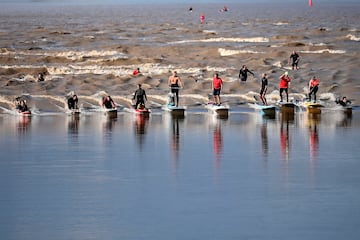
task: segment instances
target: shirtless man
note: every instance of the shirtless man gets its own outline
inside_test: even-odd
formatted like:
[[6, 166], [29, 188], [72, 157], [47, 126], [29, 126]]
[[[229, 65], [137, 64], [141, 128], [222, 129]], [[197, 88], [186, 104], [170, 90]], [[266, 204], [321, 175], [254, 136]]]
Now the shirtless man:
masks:
[[174, 71], [172, 76], [169, 77], [168, 82], [168, 86], [170, 87], [172, 95], [173, 94], [175, 94], [176, 98], [176, 102], [175, 104], [177, 107], [179, 102], [179, 98], [178, 91], [179, 93], [179, 88], [182, 88], [183, 86], [181, 79], [178, 76], [176, 71]]

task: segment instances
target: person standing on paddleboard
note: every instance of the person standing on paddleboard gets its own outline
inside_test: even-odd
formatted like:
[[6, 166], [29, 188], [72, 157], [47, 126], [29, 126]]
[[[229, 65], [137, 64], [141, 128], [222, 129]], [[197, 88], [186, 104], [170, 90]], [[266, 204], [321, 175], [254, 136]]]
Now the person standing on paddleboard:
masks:
[[219, 77], [218, 73], [215, 73], [213, 79], [212, 84], [213, 92], [214, 104], [220, 106], [221, 102], [220, 95], [221, 90], [223, 86], [223, 82], [221, 78]]
[[168, 82], [168, 86], [170, 87], [172, 95], [173, 94], [175, 94], [176, 99], [176, 103], [175, 104], [177, 108], [179, 101], [179, 88], [182, 88], [183, 86], [183, 84], [179, 76], [178, 76], [176, 71], [174, 71], [172, 76], [169, 77]]
[[316, 102], [316, 94], [318, 90], [319, 82], [319, 80], [315, 77], [317, 76], [313, 76], [313, 77], [314, 78], [310, 79], [309, 84], [309, 102], [311, 102], [311, 95], [314, 95], [314, 102]]
[[268, 82], [267, 75], [265, 72], [262, 76], [261, 84], [260, 97], [261, 100], [264, 105], [268, 105], [267, 102], [266, 97], [265, 97], [268, 87]]
[[138, 84], [138, 88], [135, 92], [133, 98], [133, 100], [136, 100], [135, 106], [135, 110], [136, 108], [137, 110], [140, 103], [140, 106], [145, 106], [145, 101], [146, 103], [147, 99], [146, 93], [144, 89], [142, 89], [141, 84]]
[[205, 16], [206, 15], [202, 14], [200, 16], [200, 22], [201, 24], [205, 23]]
[[293, 71], [295, 67], [297, 71], [298, 69], [298, 64], [300, 60], [300, 57], [296, 51], [293, 51], [291, 55], [290, 56], [289, 61], [289, 65], [291, 60], [291, 62], [292, 69]]
[[243, 65], [239, 72], [239, 78], [241, 81], [242, 82], [246, 82], [247, 80], [248, 73], [252, 74], [254, 77], [254, 73], [249, 70], [246, 65]]
[[283, 102], [283, 98], [282, 94], [284, 90], [286, 94], [286, 100], [288, 103], [288, 88], [290, 84], [291, 79], [288, 75], [288, 72], [286, 72], [280, 76], [280, 81], [279, 85], [280, 91], [279, 90], [280, 96], [280, 102]]

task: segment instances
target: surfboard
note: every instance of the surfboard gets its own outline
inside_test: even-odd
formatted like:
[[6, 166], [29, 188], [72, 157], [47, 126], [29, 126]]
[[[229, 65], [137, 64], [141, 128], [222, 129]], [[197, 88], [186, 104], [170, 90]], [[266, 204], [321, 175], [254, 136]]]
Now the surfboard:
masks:
[[220, 106], [213, 103], [214, 102], [209, 102], [206, 106], [206, 107], [211, 113], [216, 115], [220, 117], [226, 117], [228, 116], [229, 108], [227, 105], [220, 105]]
[[29, 110], [22, 112], [18, 112], [17, 110], [18, 115], [23, 116], [31, 116], [31, 111]]
[[306, 102], [303, 104], [306, 109], [307, 112], [313, 114], [320, 114], [321, 112], [321, 108], [324, 107], [324, 106], [319, 103]]
[[117, 116], [117, 110], [116, 108], [106, 109], [107, 108], [103, 109], [104, 112], [106, 116], [110, 117], [111, 118], [116, 118]]
[[74, 115], [79, 115], [80, 113], [80, 109], [70, 109], [66, 112], [69, 114]]
[[274, 117], [276, 113], [276, 107], [274, 105], [270, 105], [264, 106], [266, 105], [260, 105], [256, 103], [254, 104], [253, 104], [255, 109], [258, 109], [262, 115]]
[[278, 103], [280, 107], [281, 113], [292, 114], [294, 114], [295, 110], [295, 104], [290, 102], [280, 102]]
[[163, 109], [166, 111], [170, 112], [172, 116], [180, 117], [184, 116], [186, 108], [187, 107], [181, 106], [174, 106], [169, 104], [164, 106], [163, 105]]

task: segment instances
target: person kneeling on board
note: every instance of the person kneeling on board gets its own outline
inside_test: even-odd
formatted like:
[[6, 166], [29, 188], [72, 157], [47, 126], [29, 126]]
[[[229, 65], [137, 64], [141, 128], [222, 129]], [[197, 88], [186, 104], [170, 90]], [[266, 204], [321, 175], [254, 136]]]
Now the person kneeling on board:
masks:
[[22, 113], [20, 112], [25, 112], [29, 110], [25, 100], [20, 100], [20, 98], [16, 98], [15, 102], [15, 106], [18, 111], [18, 112]]
[[144, 89], [142, 89], [141, 84], [138, 84], [138, 88], [135, 92], [133, 98], [133, 100], [137, 100], [136, 101], [134, 108], [137, 109], [139, 108], [137, 107], [141, 107], [141, 109], [143, 109], [145, 105], [145, 103], [147, 100], [147, 98], [146, 93]]
[[78, 109], [78, 98], [76, 94], [75, 93], [72, 97], [68, 98], [68, 109]]
[[114, 102], [110, 96], [105, 97], [103, 99], [102, 106], [108, 109], [116, 108], [116, 106]]

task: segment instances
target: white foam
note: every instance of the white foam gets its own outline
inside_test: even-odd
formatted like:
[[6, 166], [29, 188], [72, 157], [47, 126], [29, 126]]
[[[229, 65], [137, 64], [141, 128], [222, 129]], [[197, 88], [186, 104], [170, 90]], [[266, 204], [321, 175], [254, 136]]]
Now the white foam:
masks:
[[288, 23], [286, 22], [276, 22], [278, 23], [273, 23], [273, 25], [278, 26], [288, 25]]
[[240, 54], [258, 54], [263, 53], [265, 52], [261, 52], [249, 50], [228, 50], [223, 48], [219, 48], [218, 51], [220, 54], [220, 56], [228, 56]]
[[258, 43], [269, 42], [269, 39], [264, 37], [243, 38], [227, 38], [221, 37], [219, 38], [200, 39], [192, 40], [186, 40], [171, 42], [168, 44], [175, 44], [194, 43], [198, 43], [203, 42], [207, 43], [216, 42], [239, 42]]
[[312, 43], [309, 43], [309, 45], [314, 46], [326, 46], [326, 44], [324, 43], [314, 43], [316, 44]]
[[111, 58], [116, 60], [117, 59], [126, 59], [129, 57], [125, 54], [117, 51], [100, 51], [96, 50], [86, 51], [73, 51], [51, 52], [44, 52], [30, 51], [32, 52], [26, 51], [10, 51], [7, 49], [1, 49], [0, 54], [1, 55], [8, 55], [10, 54], [28, 56], [40, 56], [59, 57], [63, 57], [72, 60], [81, 60], [84, 58]]
[[345, 37], [353, 41], [360, 41], [360, 37], [356, 37], [355, 35], [349, 34]]
[[282, 66], [281, 61], [278, 61], [274, 63], [273, 66], [277, 67], [282, 68]]
[[321, 49], [323, 50], [310, 51], [306, 50], [300, 51], [298, 51], [302, 53], [317, 54], [327, 53], [334, 54], [343, 54], [347, 52], [344, 50], [337, 50], [325, 49]]
[[211, 34], [215, 34], [216, 36], [217, 32], [214, 30], [203, 30], [203, 33]]

